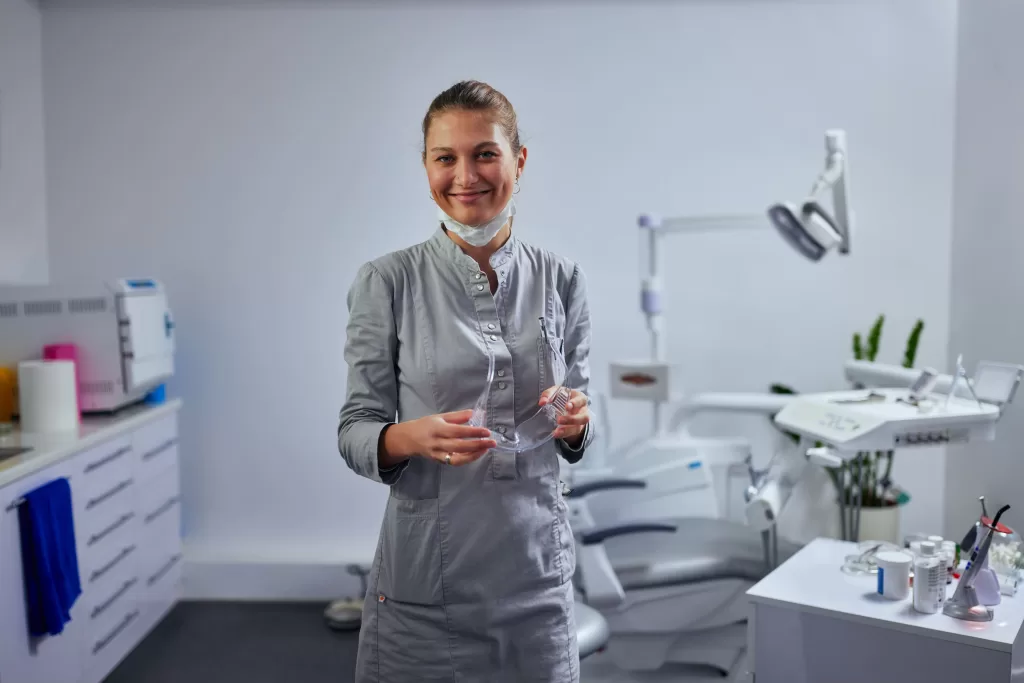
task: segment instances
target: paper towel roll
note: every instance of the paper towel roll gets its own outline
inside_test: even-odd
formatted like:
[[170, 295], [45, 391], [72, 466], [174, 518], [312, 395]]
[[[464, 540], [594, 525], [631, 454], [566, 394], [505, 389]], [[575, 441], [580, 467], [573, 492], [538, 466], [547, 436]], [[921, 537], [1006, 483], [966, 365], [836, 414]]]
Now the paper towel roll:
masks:
[[79, 423], [76, 378], [74, 362], [65, 360], [22, 361], [18, 366], [20, 429], [25, 432], [60, 432], [78, 429]]

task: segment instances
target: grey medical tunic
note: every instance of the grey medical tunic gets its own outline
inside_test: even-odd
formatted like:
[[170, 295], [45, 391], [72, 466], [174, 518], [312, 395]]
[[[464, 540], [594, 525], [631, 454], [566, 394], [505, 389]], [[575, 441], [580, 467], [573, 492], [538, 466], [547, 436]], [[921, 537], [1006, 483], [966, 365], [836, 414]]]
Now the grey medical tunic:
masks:
[[579, 678], [571, 580], [577, 558], [559, 481], [560, 457], [577, 462], [597, 431], [590, 425], [577, 452], [558, 439], [523, 454], [493, 450], [472, 464], [458, 467], [415, 457], [388, 471], [378, 469], [378, 439], [389, 423], [473, 407], [486, 384], [488, 348], [496, 357], [496, 377], [489, 393], [489, 428], [507, 433], [536, 411], [540, 393], [551, 384], [538, 318], [544, 317], [569, 370], [565, 384], [586, 393], [589, 381], [590, 319], [584, 274], [575, 263], [512, 237], [490, 260], [500, 282], [494, 296], [481, 269], [439, 228], [430, 240], [362, 265], [348, 294], [349, 317], [345, 355], [348, 366], [347, 398], [340, 413], [339, 450], [352, 471], [389, 486], [390, 494], [371, 570], [357, 657], [356, 683], [455, 682], [576, 682]]

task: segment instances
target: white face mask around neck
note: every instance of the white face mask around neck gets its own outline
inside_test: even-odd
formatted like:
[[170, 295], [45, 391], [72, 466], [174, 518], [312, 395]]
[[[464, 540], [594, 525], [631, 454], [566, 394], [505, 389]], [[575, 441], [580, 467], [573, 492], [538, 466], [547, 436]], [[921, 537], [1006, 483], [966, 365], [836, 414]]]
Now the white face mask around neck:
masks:
[[498, 233], [505, 224], [514, 216], [516, 211], [514, 202], [511, 197], [505, 208], [490, 220], [480, 226], [472, 226], [464, 224], [453, 219], [438, 206], [438, 218], [448, 230], [454, 233], [467, 243], [475, 247], [481, 247], [487, 245]]

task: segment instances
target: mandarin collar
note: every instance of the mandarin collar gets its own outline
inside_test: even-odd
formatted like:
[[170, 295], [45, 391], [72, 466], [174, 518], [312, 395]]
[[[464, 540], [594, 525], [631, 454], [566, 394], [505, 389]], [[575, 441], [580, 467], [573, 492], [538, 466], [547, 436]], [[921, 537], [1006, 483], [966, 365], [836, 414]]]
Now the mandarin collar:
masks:
[[[445, 232], [443, 224], [439, 223], [437, 229], [429, 241], [435, 250], [445, 259], [468, 270], [475, 272], [479, 270], [479, 264], [459, 247]], [[518, 242], [514, 230], [512, 230], [509, 239], [489, 258], [490, 266], [496, 270], [510, 261], [515, 252]]]

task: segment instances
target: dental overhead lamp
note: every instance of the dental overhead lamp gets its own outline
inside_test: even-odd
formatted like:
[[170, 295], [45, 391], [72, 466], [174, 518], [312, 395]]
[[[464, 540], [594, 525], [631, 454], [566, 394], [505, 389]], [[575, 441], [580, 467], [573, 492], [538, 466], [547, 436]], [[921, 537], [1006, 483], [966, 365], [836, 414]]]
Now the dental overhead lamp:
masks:
[[[838, 247], [839, 253], [849, 254], [851, 215], [847, 199], [846, 158], [846, 132], [839, 130], [826, 131], [826, 166], [815, 182], [807, 198], [798, 206], [791, 202], [779, 203], [769, 207], [768, 217], [783, 238], [802, 255], [813, 261], [818, 261], [832, 249]], [[834, 209], [833, 214], [829, 214], [816, 199], [829, 189], [832, 193]]]
[[[641, 287], [641, 309], [645, 315], [651, 340], [651, 360], [614, 362], [610, 364], [610, 398], [642, 400], [653, 403], [655, 433], [662, 433], [661, 406], [673, 399], [669, 385], [669, 366], [666, 360], [664, 340], [660, 274], [662, 267], [659, 256], [659, 239], [668, 233], [701, 232], [744, 229], [762, 229], [772, 224], [786, 242], [809, 260], [817, 262], [833, 249], [848, 255], [852, 217], [848, 202], [846, 133], [842, 130], [828, 130], [825, 134], [825, 168], [819, 174], [806, 198], [799, 204], [788, 202], [772, 204], [767, 211], [767, 222], [764, 213], [749, 215], [710, 215], [664, 218], [648, 213], [638, 216], [638, 225], [642, 231], [646, 231], [648, 268]], [[819, 197], [831, 191], [834, 211], [830, 213], [819, 202]]]

